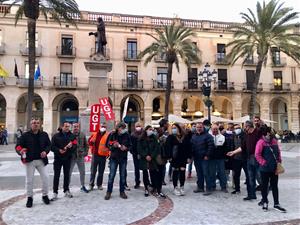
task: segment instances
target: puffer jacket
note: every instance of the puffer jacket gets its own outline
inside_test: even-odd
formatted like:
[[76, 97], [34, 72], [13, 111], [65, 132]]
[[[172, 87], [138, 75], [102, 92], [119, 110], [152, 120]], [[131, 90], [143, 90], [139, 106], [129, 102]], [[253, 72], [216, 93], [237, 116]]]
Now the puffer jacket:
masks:
[[205, 156], [209, 157], [210, 153], [212, 152], [214, 148], [214, 144], [212, 136], [206, 132], [204, 132], [200, 134], [198, 133], [194, 134], [191, 139], [192, 149], [192, 154], [195, 160], [199, 160], [204, 158]]

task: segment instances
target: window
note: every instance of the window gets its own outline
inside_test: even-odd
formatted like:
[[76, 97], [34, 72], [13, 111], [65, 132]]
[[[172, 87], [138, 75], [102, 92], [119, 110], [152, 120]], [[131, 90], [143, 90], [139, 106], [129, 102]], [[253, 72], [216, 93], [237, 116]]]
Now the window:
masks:
[[217, 60], [221, 60], [220, 61], [224, 60], [226, 54], [225, 45], [226, 44], [217, 44]]
[[222, 90], [226, 90], [227, 88], [227, 70], [225, 69], [218, 69], [218, 88]]
[[73, 36], [71, 35], [63, 35], [61, 41], [61, 54], [64, 55], [73, 55]]
[[133, 87], [131, 88], [138, 87], [138, 67], [132, 66], [128, 66], [127, 69], [127, 87]]
[[[25, 78], [28, 79], [29, 79], [29, 63], [27, 62], [25, 62]], [[38, 65], [37, 64], [36, 62], [35, 67], [35, 72], [36, 70]]]
[[152, 103], [153, 111], [154, 112], [159, 112], [160, 108], [160, 99], [159, 98], [155, 98]]
[[135, 40], [127, 40], [127, 58], [130, 59], [137, 59], [137, 41]]
[[[29, 45], [29, 35], [27, 30], [26, 35], [26, 46], [28, 49]], [[35, 39], [35, 46], [37, 49], [38, 45], [38, 32], [36, 32], [35, 37], [36, 41]]]
[[246, 70], [246, 86], [247, 90], [253, 90], [253, 86], [255, 78], [255, 71], [253, 70]]
[[61, 63], [60, 66], [60, 85], [63, 86], [72, 86], [73, 79], [71, 78], [73, 78], [72, 73], [72, 64], [70, 63]]
[[280, 52], [278, 48], [274, 47], [271, 49], [272, 55], [272, 59], [274, 64], [276, 65], [280, 65], [281, 63], [280, 56]]
[[167, 68], [160, 67], [162, 68], [158, 68], [157, 71], [157, 87], [160, 88], [166, 88], [167, 84]]
[[274, 85], [274, 89], [277, 90], [282, 90], [282, 71], [274, 71], [274, 81], [273, 79]]
[[198, 87], [198, 79], [197, 68], [190, 68], [188, 71], [188, 89], [197, 89]]

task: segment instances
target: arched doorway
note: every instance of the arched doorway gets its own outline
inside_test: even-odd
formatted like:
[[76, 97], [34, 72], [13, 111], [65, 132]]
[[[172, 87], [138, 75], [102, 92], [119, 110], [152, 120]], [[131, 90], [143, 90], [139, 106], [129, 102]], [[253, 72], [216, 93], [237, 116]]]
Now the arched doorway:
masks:
[[[154, 98], [152, 102], [152, 111], [151, 120], [158, 120], [164, 117], [165, 111], [165, 102], [164, 97], [160, 96], [158, 96]], [[173, 103], [171, 99], [170, 98], [169, 107], [169, 113], [171, 114], [175, 113], [173, 111]], [[148, 116], [147, 114], [146, 116]]]
[[275, 121], [276, 123], [273, 124], [274, 129], [278, 131], [279, 130], [288, 130], [289, 128], [288, 117], [287, 106], [287, 101], [281, 98], [274, 98], [270, 103], [270, 116], [271, 120]]
[[53, 115], [53, 131], [54, 131], [63, 123], [61, 122], [67, 121], [71, 123], [78, 122], [79, 112], [79, 104], [77, 98], [73, 95], [69, 93], [64, 93], [55, 97], [52, 103]]
[[[26, 115], [27, 105], [28, 101], [27, 94], [25, 94], [19, 98], [17, 105], [17, 126], [20, 127], [25, 127], [26, 125]], [[34, 94], [34, 96], [32, 106], [32, 117], [39, 118], [43, 124], [43, 122], [44, 104], [42, 99], [38, 94]]]
[[[121, 102], [121, 107], [120, 120], [122, 120], [122, 118], [124, 122], [128, 124], [128, 129], [130, 133], [133, 129], [136, 122], [139, 121], [143, 122], [144, 120], [144, 103], [142, 99], [139, 96], [135, 95], [128, 95], [123, 98]], [[129, 98], [126, 115], [123, 119], [123, 114], [125, 103], [125, 102], [128, 97], [130, 97]]]
[[0, 127], [5, 127], [6, 119], [6, 101], [3, 95], [0, 94]]
[[212, 115], [229, 119], [233, 119], [233, 105], [231, 101], [226, 97], [222, 96], [218, 96], [214, 98], [213, 97], [212, 114]]
[[184, 99], [183, 100], [181, 107], [181, 116], [184, 118], [192, 121], [193, 120], [201, 118], [204, 116], [204, 104], [202, 100], [199, 97], [195, 96], [190, 96]]
[[[247, 99], [243, 101], [242, 106], [242, 116], [246, 116], [249, 115], [250, 109], [250, 99]], [[261, 114], [260, 106], [258, 102], [256, 101], [255, 105], [255, 109], [254, 114], [256, 116], [260, 116]]]

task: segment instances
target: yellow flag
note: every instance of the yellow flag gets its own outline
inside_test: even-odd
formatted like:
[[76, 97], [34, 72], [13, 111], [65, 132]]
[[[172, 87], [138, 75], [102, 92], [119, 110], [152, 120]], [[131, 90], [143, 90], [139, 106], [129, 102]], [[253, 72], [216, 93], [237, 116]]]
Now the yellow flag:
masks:
[[0, 77], [8, 77], [9, 75], [9, 74], [2, 66], [1, 64], [0, 67]]

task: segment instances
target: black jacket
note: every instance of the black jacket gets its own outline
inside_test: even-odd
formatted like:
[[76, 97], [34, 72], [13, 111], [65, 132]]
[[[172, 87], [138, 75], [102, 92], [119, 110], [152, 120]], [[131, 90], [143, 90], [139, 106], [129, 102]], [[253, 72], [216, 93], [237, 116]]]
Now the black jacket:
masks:
[[[51, 151], [55, 152], [54, 153], [54, 159], [67, 160], [72, 158], [72, 154], [76, 151], [77, 145], [77, 141], [75, 135], [74, 135], [69, 131], [68, 133], [64, 133], [61, 131], [60, 131], [53, 136], [51, 142]], [[62, 154], [58, 151], [61, 149], [65, 149], [63, 148], [71, 142], [72, 142], [72, 147], [67, 149], [67, 151], [63, 154]]]
[[[110, 133], [107, 139], [106, 145], [110, 150], [111, 151], [110, 158], [113, 159], [119, 160], [123, 159], [127, 159], [127, 152], [130, 151], [131, 145], [132, 145], [131, 142], [130, 135], [127, 133], [123, 134], [119, 134], [115, 131], [114, 131]], [[123, 145], [128, 148], [127, 149], [126, 151], [122, 151], [119, 147], [114, 147], [113, 145], [116, 141], [121, 145]]]
[[130, 137], [131, 137], [131, 141], [132, 147], [130, 149], [130, 153], [133, 155], [138, 155], [138, 151], [137, 147], [138, 143], [138, 140], [141, 136], [142, 132], [136, 132], [136, 131], [132, 133]]
[[[48, 154], [50, 150], [51, 146], [51, 143], [49, 137], [47, 133], [42, 131], [39, 131], [37, 135], [34, 135], [32, 131], [28, 131], [28, 132], [23, 133], [21, 137], [19, 138], [15, 148], [17, 153], [21, 155], [20, 151], [22, 148], [26, 148], [27, 150], [26, 154], [26, 158], [21, 160], [25, 163], [33, 161], [35, 159], [41, 159], [40, 157], [38, 158], [35, 156], [40, 155], [40, 153], [44, 151]], [[33, 145], [37, 142], [33, 139], [37, 137], [38, 137], [38, 139], [39, 147], [37, 148]], [[48, 163], [48, 158], [46, 157], [47, 158], [43, 158], [44, 164], [47, 165]], [[34, 152], [34, 148], [38, 150], [38, 152]]]

